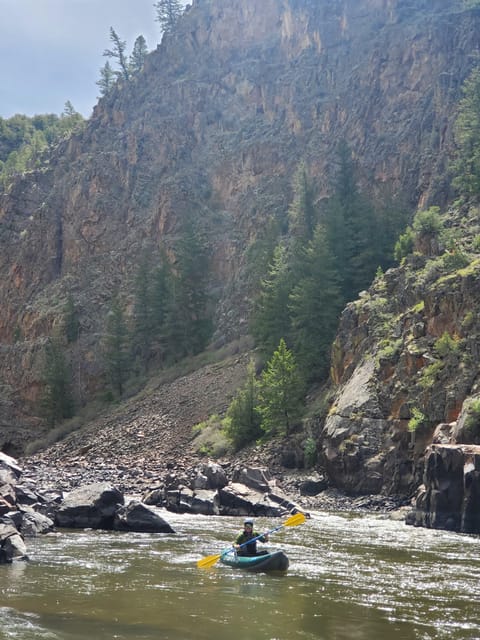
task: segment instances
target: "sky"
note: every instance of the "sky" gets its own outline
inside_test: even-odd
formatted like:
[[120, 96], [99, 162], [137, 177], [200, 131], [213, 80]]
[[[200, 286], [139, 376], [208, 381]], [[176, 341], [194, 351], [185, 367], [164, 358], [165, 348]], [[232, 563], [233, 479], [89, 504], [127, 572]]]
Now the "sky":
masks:
[[64, 110], [66, 101], [70, 101], [76, 110], [86, 117], [90, 116], [99, 95], [99, 87], [95, 84], [100, 77], [100, 70], [108, 59], [102, 53], [113, 45], [110, 40], [110, 27], [114, 28], [120, 39], [127, 42], [126, 50], [129, 56], [138, 35], [144, 35], [149, 50], [155, 49], [161, 38], [160, 25], [155, 20], [154, 0], [0, 0], [0, 117], [7, 118], [19, 113], [31, 116], [37, 114], [54, 113], [60, 115]]

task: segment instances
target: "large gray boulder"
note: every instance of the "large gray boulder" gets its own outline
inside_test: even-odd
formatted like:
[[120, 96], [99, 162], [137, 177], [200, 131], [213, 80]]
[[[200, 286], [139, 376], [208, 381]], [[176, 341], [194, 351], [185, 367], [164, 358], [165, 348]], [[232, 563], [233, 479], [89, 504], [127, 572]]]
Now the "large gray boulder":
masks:
[[167, 521], [166, 521], [157, 513], [153, 509], [142, 503], [137, 501], [131, 501], [128, 505], [119, 507], [115, 513], [113, 528], [119, 531], [146, 532], [151, 533], [174, 533], [174, 531]]
[[243, 516], [248, 515], [271, 517], [275, 517], [280, 516], [285, 513], [285, 506], [280, 506], [276, 501], [272, 501], [268, 493], [261, 493], [241, 483], [230, 483], [228, 486], [218, 490], [215, 500], [215, 507], [217, 512], [221, 515]]
[[18, 527], [24, 537], [29, 538], [36, 537], [39, 535], [50, 533], [54, 531], [54, 522], [52, 519], [45, 515], [36, 511], [30, 507], [25, 506], [20, 508], [21, 521], [19, 527]]
[[201, 465], [197, 468], [197, 474], [193, 481], [193, 489], [201, 489], [213, 490], [224, 487], [229, 483], [224, 469], [216, 463], [209, 462]]
[[55, 524], [60, 527], [67, 528], [87, 528], [113, 530], [114, 517], [119, 506], [124, 504], [123, 494], [117, 489], [108, 483], [94, 483], [74, 490], [67, 495], [55, 514]]
[[426, 450], [423, 480], [424, 484], [418, 490], [413, 511], [409, 513], [406, 520], [408, 524], [430, 528], [445, 529], [467, 533], [480, 533], [480, 511], [478, 507], [480, 499], [480, 446], [470, 445], [432, 445]]

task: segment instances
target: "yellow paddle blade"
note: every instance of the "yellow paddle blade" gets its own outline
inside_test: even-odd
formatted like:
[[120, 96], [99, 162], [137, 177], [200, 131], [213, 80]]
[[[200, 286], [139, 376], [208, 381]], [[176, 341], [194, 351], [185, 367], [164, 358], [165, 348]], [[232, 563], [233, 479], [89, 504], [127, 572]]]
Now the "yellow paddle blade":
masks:
[[217, 563], [220, 558], [222, 554], [218, 554], [214, 555], [208, 556], [197, 561], [197, 567], [202, 568], [208, 568], [213, 566]]
[[283, 526], [297, 526], [302, 524], [306, 521], [306, 517], [303, 513], [299, 512], [289, 517], [283, 524]]

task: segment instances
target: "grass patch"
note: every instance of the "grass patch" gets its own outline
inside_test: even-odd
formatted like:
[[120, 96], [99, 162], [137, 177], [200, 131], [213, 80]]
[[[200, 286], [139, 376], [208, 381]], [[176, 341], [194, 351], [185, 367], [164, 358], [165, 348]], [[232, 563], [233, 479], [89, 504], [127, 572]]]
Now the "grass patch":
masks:
[[214, 458], [219, 458], [231, 451], [231, 445], [225, 434], [223, 420], [215, 413], [205, 421], [193, 426], [192, 431], [195, 436], [193, 445], [198, 454]]

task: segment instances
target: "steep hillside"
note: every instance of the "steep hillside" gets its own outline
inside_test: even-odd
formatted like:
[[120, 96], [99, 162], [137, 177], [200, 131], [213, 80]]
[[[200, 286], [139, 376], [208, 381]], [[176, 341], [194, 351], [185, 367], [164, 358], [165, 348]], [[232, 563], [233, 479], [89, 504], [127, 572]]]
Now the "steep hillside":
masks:
[[316, 182], [320, 201], [329, 191], [338, 140], [345, 139], [353, 151], [364, 188], [378, 197], [386, 192], [403, 195], [411, 209], [431, 203], [442, 204], [447, 200], [445, 173], [452, 142], [451, 125], [462, 82], [470, 70], [479, 43], [480, 19], [478, 12], [462, 10], [461, 0], [336, 0], [243, 0], [196, 0], [175, 29], [148, 58], [143, 72], [131, 83], [120, 87], [100, 101], [84, 132], [64, 141], [50, 155], [45, 169], [19, 177], [0, 200], [0, 347], [3, 366], [0, 372], [0, 445], [14, 443], [35, 426], [44, 340], [62, 321], [62, 311], [69, 294], [74, 295], [80, 315], [79, 339], [68, 348], [74, 365], [76, 394], [83, 403], [99, 391], [102, 366], [98, 350], [108, 304], [115, 290], [121, 290], [132, 308], [132, 292], [142, 249], [164, 250], [173, 262], [179, 233], [185, 220], [196, 219], [208, 239], [211, 265], [209, 288], [216, 298], [214, 340], [222, 342], [246, 331], [254, 282], [249, 276], [247, 252], [263, 235], [270, 219], [283, 220], [290, 202], [292, 175], [302, 159]]

